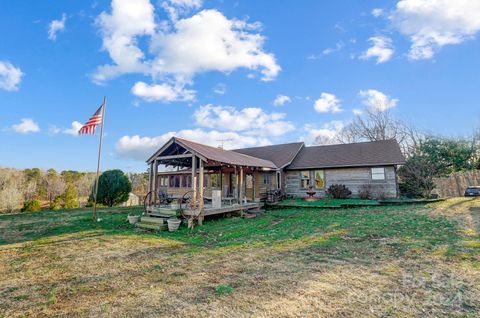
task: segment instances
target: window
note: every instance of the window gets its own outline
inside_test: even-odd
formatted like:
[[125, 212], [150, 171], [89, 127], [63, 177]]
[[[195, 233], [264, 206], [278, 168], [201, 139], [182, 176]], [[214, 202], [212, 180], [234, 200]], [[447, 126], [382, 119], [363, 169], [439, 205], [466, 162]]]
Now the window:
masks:
[[161, 176], [160, 179], [160, 186], [164, 187], [168, 187], [168, 183], [169, 177], [167, 176]]
[[169, 182], [169, 186], [172, 187], [179, 188], [180, 186], [180, 176], [178, 175], [174, 175], [176, 176], [170, 176]]
[[211, 186], [212, 190], [214, 188], [219, 189], [221, 187], [220, 174], [211, 174], [210, 176], [211, 182]]
[[371, 168], [371, 170], [372, 180], [385, 180], [385, 168], [381, 167], [383, 168]]
[[315, 188], [318, 189], [322, 189], [325, 187], [324, 176], [324, 170], [316, 170], [314, 176], [315, 174]]
[[189, 175], [183, 175], [182, 178], [182, 187], [191, 187], [191, 176]]
[[279, 189], [281, 188], [281, 176], [280, 171], [277, 171], [276, 174], [276, 184], [277, 182], [276, 186], [278, 190]]
[[301, 182], [301, 188], [305, 188], [303, 189], [309, 188], [310, 184], [310, 175], [309, 171], [302, 171], [300, 172]]
[[263, 184], [266, 185], [270, 184], [270, 174], [268, 173], [263, 173]]

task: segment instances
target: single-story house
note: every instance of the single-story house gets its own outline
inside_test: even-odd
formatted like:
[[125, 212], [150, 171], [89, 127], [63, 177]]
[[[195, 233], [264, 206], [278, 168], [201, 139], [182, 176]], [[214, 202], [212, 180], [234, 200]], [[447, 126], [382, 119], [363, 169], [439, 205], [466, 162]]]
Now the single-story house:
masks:
[[[150, 178], [149, 189], [155, 191], [163, 188], [170, 196], [179, 197], [190, 190], [200, 197], [212, 197], [212, 190], [219, 190], [224, 198], [237, 198], [238, 202], [257, 202], [270, 190], [282, 190], [285, 194], [295, 197], [306, 197], [306, 191], [312, 188], [316, 191], [315, 196], [321, 197], [325, 196], [326, 190], [331, 184], [345, 184], [352, 192], [352, 197], [358, 196], [360, 190], [368, 186], [375, 196], [390, 197], [398, 197], [397, 166], [404, 164], [405, 160], [396, 141], [390, 140], [319, 146], [307, 146], [302, 142], [229, 150], [209, 146], [180, 138], [173, 137], [146, 161], [150, 166]], [[166, 167], [159, 170], [160, 164]]]

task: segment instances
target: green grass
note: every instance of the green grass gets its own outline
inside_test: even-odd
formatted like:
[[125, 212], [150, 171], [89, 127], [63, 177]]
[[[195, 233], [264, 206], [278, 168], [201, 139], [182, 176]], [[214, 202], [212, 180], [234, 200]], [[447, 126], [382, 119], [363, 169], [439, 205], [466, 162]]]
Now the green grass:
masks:
[[98, 209], [98, 217], [102, 220], [99, 222], [94, 222], [92, 218], [92, 212], [91, 208], [33, 212], [27, 212], [16, 214], [10, 214], [0, 215], [0, 245], [35, 240], [65, 234], [70, 234], [88, 230], [100, 230], [102, 235], [106, 235], [120, 233], [134, 233], [134, 227], [125, 221], [129, 213], [141, 214], [143, 207], [116, 207], [114, 208], [102, 208]]
[[[480, 268], [479, 201], [459, 199], [426, 205], [368, 206], [345, 209], [290, 208], [270, 210], [256, 218], [227, 217], [207, 218], [203, 225], [190, 230], [183, 225], [178, 232], [140, 232], [125, 219], [129, 213], [141, 214], [142, 207], [120, 208], [103, 208], [99, 210], [100, 222], [93, 222], [90, 209], [81, 209], [0, 215], [0, 273], [4, 280], [0, 287], [0, 316], [103, 316], [107, 317], [152, 316], [390, 316], [420, 316], [427, 310], [435, 317], [476, 317], [480, 308]], [[457, 299], [453, 306], [441, 300]], [[391, 295], [407, 301], [398, 302]]]
[[[195, 227], [192, 231], [183, 226], [176, 232], [143, 233], [139, 235], [164, 237], [185, 243], [194, 251], [200, 247], [224, 247], [248, 245], [252, 246], [268, 245], [275, 242], [285, 242], [325, 235], [325, 240], [321, 243], [327, 246], [332, 242], [340, 241], [332, 247], [348, 250], [348, 243], [352, 241], [373, 249], [388, 240], [391, 251], [395, 253], [403, 252], [409, 248], [422, 248], [433, 249], [438, 245], [452, 245], [459, 239], [454, 223], [445, 218], [432, 218], [407, 206], [392, 206], [390, 207], [366, 207], [351, 209], [326, 210], [290, 209], [273, 210], [260, 217], [252, 219], [244, 219], [239, 217], [208, 219], [202, 227]], [[141, 213], [141, 207], [131, 208], [105, 208], [98, 211], [100, 222], [92, 222], [91, 209], [80, 209], [29, 213], [0, 216], [0, 226], [5, 229], [0, 235], [0, 244], [8, 244], [20, 242], [40, 240], [59, 235], [86, 231], [87, 237], [123, 234], [138, 234], [134, 227], [127, 222], [126, 218], [129, 213]]]

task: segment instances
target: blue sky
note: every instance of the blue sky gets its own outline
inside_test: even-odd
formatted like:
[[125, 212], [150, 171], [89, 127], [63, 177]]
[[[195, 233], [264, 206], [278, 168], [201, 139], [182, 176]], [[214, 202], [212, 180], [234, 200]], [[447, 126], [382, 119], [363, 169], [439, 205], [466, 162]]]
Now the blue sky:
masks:
[[147, 169], [143, 160], [171, 136], [176, 135], [217, 146], [223, 141], [226, 148], [241, 147], [304, 140], [309, 144], [319, 135], [330, 139], [357, 114], [368, 108], [390, 112], [430, 133], [459, 136], [468, 134], [480, 124], [479, 54], [480, 2], [467, 0], [335, 1], [253, 1], [176, 0], [154, 1], [145, 0], [85, 1], [1, 1], [0, 6], [0, 166], [95, 170], [98, 136], [76, 136], [75, 132], [92, 114], [107, 95], [106, 129], [103, 167], [137, 171]]

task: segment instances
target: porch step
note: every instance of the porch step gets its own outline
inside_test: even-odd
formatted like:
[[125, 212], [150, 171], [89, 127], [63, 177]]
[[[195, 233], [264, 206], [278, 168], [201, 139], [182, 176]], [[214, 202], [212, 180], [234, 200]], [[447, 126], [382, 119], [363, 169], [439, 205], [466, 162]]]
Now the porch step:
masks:
[[166, 219], [160, 217], [142, 216], [140, 220], [143, 223], [162, 224], [166, 224]]
[[151, 207], [149, 212], [150, 212], [151, 215], [162, 217], [169, 217], [176, 216], [177, 212], [175, 209], [166, 208], [158, 207]]
[[167, 224], [150, 223], [140, 222], [136, 224], [136, 227], [143, 229], [154, 230], [160, 231], [164, 231], [168, 229], [168, 228]]

